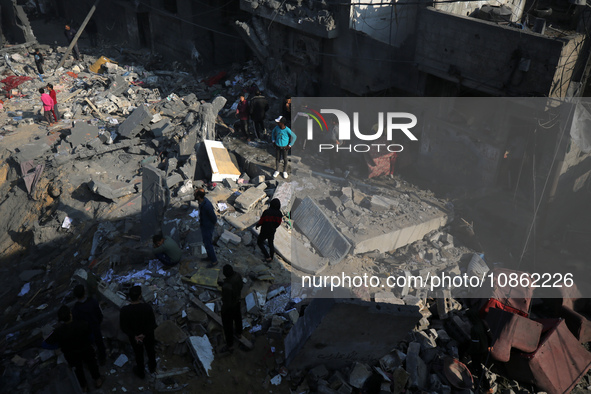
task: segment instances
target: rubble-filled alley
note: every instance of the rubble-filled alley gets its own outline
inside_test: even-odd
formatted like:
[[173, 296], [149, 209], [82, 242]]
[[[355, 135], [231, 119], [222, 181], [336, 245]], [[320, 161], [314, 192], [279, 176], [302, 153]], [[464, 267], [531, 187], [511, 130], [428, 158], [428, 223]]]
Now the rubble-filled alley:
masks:
[[[334, 299], [301, 284], [305, 275], [337, 276], [344, 272], [408, 278], [440, 276], [511, 274], [519, 272], [501, 261], [509, 254], [491, 234], [476, 235], [464, 201], [422, 188], [389, 167], [383, 172], [377, 156], [369, 170], [351, 162], [331, 172], [326, 158], [300, 146], [290, 154], [286, 173], [276, 177], [274, 147], [267, 135], [252, 140], [240, 132], [237, 114], [240, 96], [253, 97], [259, 89], [269, 100], [268, 130], [283, 110], [283, 92], [274, 91], [258, 60], [199, 73], [149, 52], [127, 49], [105, 42], [94, 48], [83, 46], [81, 60], [65, 56], [66, 46], [37, 44], [26, 20], [24, 44], [2, 47], [4, 62], [0, 67], [3, 95], [0, 113], [0, 285], [2, 318], [0, 341], [0, 393], [79, 393], [82, 389], [61, 350], [42, 348], [42, 342], [58, 325], [58, 309], [75, 304], [74, 287], [80, 283], [100, 302], [107, 359], [100, 367], [103, 387], [88, 386], [95, 393], [387, 393], [579, 393], [591, 391], [588, 305], [576, 288], [560, 290], [560, 296], [548, 300], [535, 297], [533, 286], [502, 283], [498, 278], [476, 295], [461, 287], [428, 292], [428, 285], [386, 289], [360, 285]], [[134, 375], [134, 351], [120, 325], [120, 315], [133, 285], [141, 285], [141, 298], [154, 309], [157, 368], [143, 379]], [[222, 268], [227, 263], [242, 277], [242, 334], [233, 353], [224, 351]], [[259, 220], [273, 198], [280, 200], [282, 222], [275, 232], [275, 258], [266, 262], [257, 244]], [[194, 192], [203, 188], [217, 215], [213, 239], [218, 265], [208, 264], [199, 203]], [[153, 235], [169, 236], [183, 251], [179, 264], [166, 267], [153, 253]], [[39, 91], [51, 84], [56, 91], [59, 120], [47, 125]], [[43, 76], [34, 69], [34, 49], [44, 52]], [[24, 11], [14, 2], [16, 13], [24, 22]], [[40, 29], [61, 25], [37, 23]]]

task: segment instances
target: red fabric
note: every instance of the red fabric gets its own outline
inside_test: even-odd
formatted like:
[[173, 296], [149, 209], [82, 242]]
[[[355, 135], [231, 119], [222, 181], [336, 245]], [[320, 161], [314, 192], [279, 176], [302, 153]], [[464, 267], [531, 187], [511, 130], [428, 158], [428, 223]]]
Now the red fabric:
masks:
[[[396, 153], [392, 152], [392, 153], [383, 154], [382, 156], [372, 157], [372, 159], [375, 165], [368, 163], [368, 167], [369, 173], [368, 177], [371, 178], [383, 175], [388, 175], [393, 174], [394, 170], [394, 165], [397, 157]], [[369, 156], [373, 156], [371, 151]]]
[[487, 302], [480, 310], [480, 316], [482, 317], [487, 314], [490, 308], [495, 308], [499, 309], [525, 317], [528, 317], [528, 313], [512, 307], [504, 304], [499, 301], [499, 300], [491, 298]]
[[205, 81], [208, 86], [210, 87], [219, 82], [227, 75], [227, 72], [226, 71], [222, 71], [217, 74], [216, 75], [209, 78]]
[[26, 76], [10, 76], [2, 80], [0, 80], [0, 82], [4, 84], [3, 88], [7, 93], [8, 91], [8, 95], [10, 98], [10, 92], [12, 89], [16, 89], [19, 85], [33, 78]]
[[73, 72], [69, 71], [66, 74], [74, 78], [78, 78], [78, 75]]
[[56, 103], [57, 105], [57, 95], [55, 91], [56, 90], [49, 90], [49, 93], [48, 93], [53, 100], [55, 105]]

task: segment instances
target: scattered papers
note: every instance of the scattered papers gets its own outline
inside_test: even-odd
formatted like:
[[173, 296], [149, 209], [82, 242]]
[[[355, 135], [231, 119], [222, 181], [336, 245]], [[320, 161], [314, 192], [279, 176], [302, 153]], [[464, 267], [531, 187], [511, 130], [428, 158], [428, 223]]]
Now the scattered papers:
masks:
[[62, 228], [68, 229], [70, 228], [72, 223], [72, 219], [70, 217], [66, 216], [62, 224]]
[[115, 360], [114, 365], [121, 367], [126, 363], [127, 363], [128, 359], [128, 357], [124, 354], [122, 354]]
[[23, 296], [29, 292], [30, 290], [30, 283], [26, 283], [21, 289], [20, 294], [19, 292], [18, 296]]

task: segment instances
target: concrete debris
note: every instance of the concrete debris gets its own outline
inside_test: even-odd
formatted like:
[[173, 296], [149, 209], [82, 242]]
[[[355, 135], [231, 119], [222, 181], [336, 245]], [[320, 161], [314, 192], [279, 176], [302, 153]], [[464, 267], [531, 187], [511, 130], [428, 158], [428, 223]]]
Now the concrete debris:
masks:
[[[429, 290], [435, 276], [487, 275], [493, 266], [478, 248], [464, 245], [464, 237], [454, 229], [452, 204], [397, 177], [367, 180], [350, 165], [330, 175], [319, 172], [324, 159], [307, 153], [290, 156], [289, 179], [273, 178], [274, 154], [264, 135], [255, 141], [243, 142], [234, 128], [237, 96], [262, 90], [272, 103], [269, 115], [282, 113], [281, 100], [265, 85], [274, 77], [252, 60], [243, 67], [232, 66], [222, 73], [196, 78], [175, 66], [170, 69], [154, 69], [153, 55], [127, 49], [105, 47], [105, 60], [95, 69], [97, 58], [85, 52], [83, 61], [66, 60], [64, 68], [54, 70], [66, 48], [41, 46], [49, 72], [37, 77], [27, 45], [4, 47], [6, 63], [0, 69], [5, 74], [33, 75], [32, 79], [8, 90], [0, 114], [0, 251], [9, 264], [2, 265], [4, 316], [2, 380], [9, 392], [38, 392], [45, 377], [52, 377], [64, 362], [54, 351], [31, 348], [32, 341], [52, 331], [58, 306], [74, 302], [72, 287], [80, 282], [103, 304], [103, 334], [108, 344], [107, 380], [119, 381], [128, 368], [129, 341], [118, 329], [118, 314], [133, 284], [142, 285], [142, 297], [156, 312], [159, 367], [152, 380], [132, 388], [113, 383], [106, 391], [149, 392], [196, 391], [215, 381], [228, 364], [223, 357], [215, 358], [223, 346], [220, 284], [222, 264], [231, 264], [243, 279], [243, 335], [236, 344], [266, 355], [261, 369], [246, 351], [239, 375], [262, 384], [252, 392], [283, 391], [331, 393], [378, 392], [384, 393], [453, 392], [463, 383], [443, 373], [443, 359], [462, 373], [462, 357], [472, 355], [472, 373], [479, 367], [472, 351], [479, 326], [502, 324], [489, 343], [482, 344], [496, 362], [506, 364], [504, 374], [549, 392], [569, 392], [581, 378], [584, 390], [591, 359], [580, 343], [590, 336], [582, 297], [565, 295], [559, 313], [538, 321], [529, 316], [531, 293], [520, 293], [519, 300], [503, 298], [499, 286], [485, 298], [487, 305], [469, 306], [486, 314], [482, 320], [467, 312], [469, 289], [453, 286], [433, 292]], [[244, 0], [240, 7], [260, 10], [262, 18], [314, 28], [322, 38], [337, 34], [330, 2], [272, 1]], [[405, 281], [395, 288], [360, 286], [326, 294], [321, 286], [301, 284], [304, 276], [319, 278], [340, 273], [338, 267], [371, 273], [380, 280], [392, 275]], [[217, 214], [213, 242], [220, 264], [209, 269], [200, 261], [206, 254], [193, 191], [203, 187]], [[274, 236], [275, 255], [272, 261], [261, 261], [255, 226], [272, 198], [280, 199], [283, 219]], [[262, 62], [283, 64], [272, 57], [266, 20], [258, 17], [237, 23], [238, 31]], [[39, 125], [42, 114], [37, 90], [51, 82], [56, 88], [61, 116], [56, 126]], [[180, 263], [167, 268], [153, 255], [151, 236], [158, 234], [171, 237], [181, 250]], [[521, 391], [525, 388], [487, 364], [483, 375], [492, 392]], [[34, 40], [28, 21], [15, 24], [10, 30]], [[296, 44], [313, 52], [313, 38]], [[411, 276], [425, 279], [424, 286], [411, 286]], [[553, 363], [560, 366], [561, 374], [546, 368]], [[15, 17], [21, 21], [27, 17], [16, 8]], [[45, 328], [34, 327], [40, 320], [48, 323]], [[272, 128], [274, 115], [264, 125]], [[512, 311], [498, 309], [507, 303]], [[212, 380], [194, 379], [206, 375]]]

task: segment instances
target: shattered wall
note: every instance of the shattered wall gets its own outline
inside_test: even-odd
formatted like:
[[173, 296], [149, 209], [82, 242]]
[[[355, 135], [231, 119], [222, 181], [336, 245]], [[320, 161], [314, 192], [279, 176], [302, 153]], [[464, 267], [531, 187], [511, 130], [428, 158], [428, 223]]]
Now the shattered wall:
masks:
[[36, 41], [36, 40], [27, 16], [23, 9], [23, 7], [17, 4], [16, 0], [0, 0], [0, 23], [1, 29], [0, 40], [0, 44], [6, 41], [11, 44], [16, 44]]
[[[246, 47], [230, 27], [228, 15], [239, 12], [237, 5], [228, 3], [221, 7], [214, 2], [209, 6], [184, 0], [177, 1], [177, 12], [173, 13], [161, 7], [161, 3], [141, 1], [120, 2], [113, 0], [102, 0], [93, 18], [97, 22], [99, 34], [128, 48], [147, 48], [160, 54], [183, 62], [189, 68], [227, 64], [236, 61], [246, 60]], [[94, 1], [90, 0], [64, 0], [66, 19], [74, 21], [75, 26], [82, 22]]]
[[[352, 0], [349, 28], [355, 30], [365, 33], [376, 40], [399, 48], [409, 35], [413, 34], [416, 21], [417, 7], [407, 4], [403, 1], [384, 4], [382, 0], [373, 0], [368, 2], [364, 0]], [[374, 3], [380, 5], [371, 5], [367, 3]]]
[[[567, 50], [569, 38], [560, 39], [552, 38], [468, 17], [455, 15], [435, 10], [431, 7], [421, 10], [418, 20], [416, 61], [422, 70], [448, 80], [459, 82], [465, 85], [494, 95], [525, 96], [545, 96], [564, 97], [567, 88], [559, 90], [552, 87], [556, 84], [555, 75], [562, 75], [564, 69], [560, 60], [565, 52], [575, 53]], [[577, 56], [571, 56], [573, 64]]]

